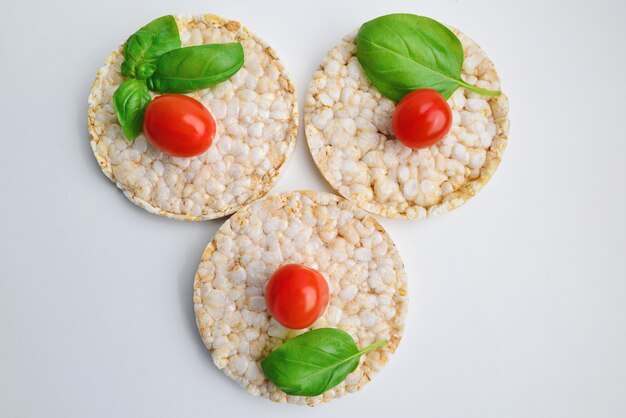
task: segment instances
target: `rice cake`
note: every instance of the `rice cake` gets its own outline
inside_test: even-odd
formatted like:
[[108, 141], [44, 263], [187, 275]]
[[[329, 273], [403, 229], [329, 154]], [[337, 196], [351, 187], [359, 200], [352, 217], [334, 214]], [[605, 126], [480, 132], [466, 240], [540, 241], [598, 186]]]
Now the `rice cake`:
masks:
[[189, 158], [176, 158], [164, 154], [149, 144], [142, 133], [131, 145], [126, 141], [113, 108], [112, 94], [124, 80], [120, 68], [123, 58], [121, 50], [112, 51], [105, 59], [106, 64], [99, 71], [89, 98], [88, 121], [92, 150], [103, 171], [124, 193], [132, 202], [149, 211], [173, 219], [198, 221], [211, 219], [231, 214], [244, 205], [266, 194], [272, 187], [284, 169], [295, 145], [298, 127], [298, 115], [295, 89], [274, 50], [236, 21], [222, 19], [212, 15], [199, 16], [175, 16], [183, 46], [239, 41], [244, 49], [244, 66], [230, 79], [211, 88], [187, 94], [201, 102], [210, 110], [216, 121], [216, 135], [210, 148], [203, 154]]
[[[394, 102], [384, 97], [368, 80], [356, 56], [356, 30], [344, 38], [340, 44], [329, 51], [310, 83], [306, 96], [304, 115], [306, 137], [315, 162], [325, 178], [338, 193], [370, 212], [392, 218], [422, 219], [447, 212], [461, 205], [474, 195], [489, 181], [499, 164], [508, 139], [508, 98], [504, 95], [489, 98], [458, 88], [448, 101], [453, 114], [453, 125], [447, 137], [433, 147], [414, 150], [403, 145], [395, 139], [391, 127], [391, 117], [395, 107]], [[462, 76], [465, 81], [483, 88], [499, 90], [500, 81], [493, 64], [478, 45], [460, 31], [452, 29], [461, 42], [465, 53]]]
[[[316, 405], [358, 390], [372, 379], [374, 373], [380, 370], [395, 350], [401, 339], [408, 302], [406, 274], [398, 252], [389, 236], [374, 218], [350, 202], [333, 194], [308, 191], [298, 191], [287, 193], [270, 195], [247, 206], [231, 217], [217, 232], [205, 250], [195, 278], [193, 299], [197, 325], [203, 341], [211, 353], [216, 366], [254, 395], [260, 395], [277, 402]], [[287, 339], [309, 330], [323, 327], [339, 328], [349, 333], [360, 348], [387, 338], [388, 344], [363, 356], [359, 367], [336, 387], [316, 397], [287, 396], [265, 377], [258, 363]], [[300, 263], [316, 269], [328, 280], [330, 292], [330, 304], [321, 318], [308, 329], [296, 331], [283, 328], [268, 312], [264, 296], [265, 283], [279, 267], [290, 263]]]

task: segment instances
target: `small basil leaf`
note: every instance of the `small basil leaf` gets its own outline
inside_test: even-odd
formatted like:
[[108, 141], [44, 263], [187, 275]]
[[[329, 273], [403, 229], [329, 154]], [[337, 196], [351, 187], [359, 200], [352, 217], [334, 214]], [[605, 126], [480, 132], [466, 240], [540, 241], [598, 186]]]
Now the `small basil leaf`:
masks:
[[113, 104], [120, 124], [127, 139], [131, 142], [142, 132], [142, 128], [145, 109], [151, 100], [151, 96], [144, 81], [133, 79], [128, 79], [113, 93]]
[[408, 14], [391, 14], [374, 19], [362, 25], [357, 35], [357, 57], [369, 80], [385, 96], [397, 102], [410, 92], [418, 89], [429, 88], [437, 90], [447, 99], [460, 86], [472, 91], [491, 96], [500, 95], [499, 91], [486, 90], [469, 84], [462, 80], [461, 71], [464, 59], [464, 53], [461, 43], [454, 33], [440, 23], [430, 18]]
[[383, 340], [363, 349], [359, 350], [350, 335], [343, 331], [333, 328], [319, 328], [302, 334], [287, 341], [271, 353], [268, 357], [261, 361], [261, 367], [265, 375], [281, 390], [289, 395], [300, 396], [317, 396], [341, 383], [349, 374], [357, 368], [361, 355], [388, 343]]
[[204, 89], [229, 79], [244, 65], [244, 51], [240, 43], [208, 44], [177, 49], [164, 54], [158, 59], [155, 71], [147, 81], [149, 89], [161, 93], [188, 93]]
[[128, 77], [143, 79], [149, 77], [152, 73], [145, 70], [156, 64], [157, 59], [163, 54], [167, 52], [181, 47], [181, 43], [177, 25], [173, 16], [168, 15], [159, 18], [147, 24], [129, 37], [124, 46], [124, 62], [121, 68], [123, 73]]
[[139, 64], [136, 71], [137, 77], [139, 79], [145, 80], [146, 79], [152, 75], [156, 69], [156, 65], [152, 63], [144, 63], [146, 62]]

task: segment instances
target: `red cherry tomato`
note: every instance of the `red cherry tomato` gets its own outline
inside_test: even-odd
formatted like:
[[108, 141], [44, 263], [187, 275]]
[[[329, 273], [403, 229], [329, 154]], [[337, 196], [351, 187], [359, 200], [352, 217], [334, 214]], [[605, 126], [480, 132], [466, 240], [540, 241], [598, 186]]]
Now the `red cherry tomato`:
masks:
[[271, 315], [286, 328], [295, 329], [303, 329], [313, 324], [323, 313], [329, 302], [329, 287], [323, 276], [315, 270], [299, 264], [287, 264], [278, 269], [271, 277], [265, 291], [265, 296], [268, 309]]
[[405, 146], [412, 148], [425, 148], [433, 145], [445, 137], [452, 125], [452, 112], [447, 102], [438, 91], [430, 89], [420, 89], [407, 94], [397, 105], [392, 117], [392, 128], [395, 135]]
[[177, 157], [191, 157], [205, 152], [211, 145], [216, 129], [215, 120], [205, 106], [193, 98], [178, 94], [167, 94], [157, 97], [146, 107], [143, 125], [143, 131], [148, 141], [154, 146], [165, 153]]

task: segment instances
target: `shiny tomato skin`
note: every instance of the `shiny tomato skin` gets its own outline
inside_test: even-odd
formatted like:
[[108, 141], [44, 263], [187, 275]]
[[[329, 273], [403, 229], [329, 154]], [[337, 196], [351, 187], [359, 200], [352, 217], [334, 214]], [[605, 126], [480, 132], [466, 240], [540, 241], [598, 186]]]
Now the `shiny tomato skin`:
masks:
[[430, 147], [444, 138], [450, 129], [452, 122], [452, 112], [446, 100], [438, 91], [430, 89], [420, 89], [407, 94], [397, 105], [392, 117], [392, 127], [395, 137], [406, 146], [414, 149]]
[[165, 153], [177, 157], [190, 157], [198, 155], [204, 152], [211, 146], [216, 130], [215, 119], [203, 104], [188, 96], [177, 94], [166, 94], [157, 97], [147, 106], [144, 117], [143, 130], [146, 139], [155, 147]]
[[287, 264], [278, 269], [269, 280], [265, 292], [266, 304], [271, 315], [286, 328], [298, 330], [309, 327], [322, 315], [329, 303], [329, 287], [323, 276], [317, 270], [298, 264]]

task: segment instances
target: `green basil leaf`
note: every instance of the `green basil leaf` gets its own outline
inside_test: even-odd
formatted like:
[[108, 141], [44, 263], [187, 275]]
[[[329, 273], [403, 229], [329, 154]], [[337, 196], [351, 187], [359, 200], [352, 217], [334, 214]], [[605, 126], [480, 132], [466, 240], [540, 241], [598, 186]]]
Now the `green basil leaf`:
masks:
[[161, 55], [167, 52], [181, 47], [181, 43], [177, 25], [175, 19], [170, 14], [159, 18], [147, 24], [129, 37], [124, 46], [124, 61], [121, 67], [122, 71], [126, 76], [141, 79], [147, 79], [154, 71], [154, 67], [157, 60]]
[[242, 45], [237, 42], [220, 44], [208, 44], [177, 49], [164, 54], [158, 59], [155, 71], [147, 81], [149, 89], [161, 93], [188, 93], [204, 89], [229, 79], [244, 65], [244, 53]]
[[464, 59], [464, 53], [461, 43], [454, 33], [440, 23], [430, 18], [408, 14], [390, 14], [372, 20], [362, 25], [357, 35], [357, 57], [369, 80], [385, 96], [397, 102], [410, 92], [419, 89], [429, 88], [438, 90], [447, 100], [459, 86], [484, 95], [493, 96], [501, 95], [499, 91], [486, 90], [469, 84], [462, 80], [461, 71]]
[[137, 78], [143, 80], [147, 79], [151, 75], [153, 74], [156, 68], [156, 65], [152, 63], [142, 63], [137, 66], [136, 73]]
[[333, 328], [319, 328], [302, 334], [287, 341], [271, 353], [268, 357], [261, 361], [261, 367], [266, 376], [281, 390], [289, 395], [302, 396], [317, 396], [341, 383], [349, 374], [357, 368], [361, 355], [386, 344], [386, 340], [380, 341], [359, 351], [350, 335], [343, 331]]
[[142, 132], [145, 109], [151, 100], [151, 96], [144, 81], [133, 79], [128, 79], [113, 93], [113, 104], [120, 124], [127, 139], [131, 142]]

